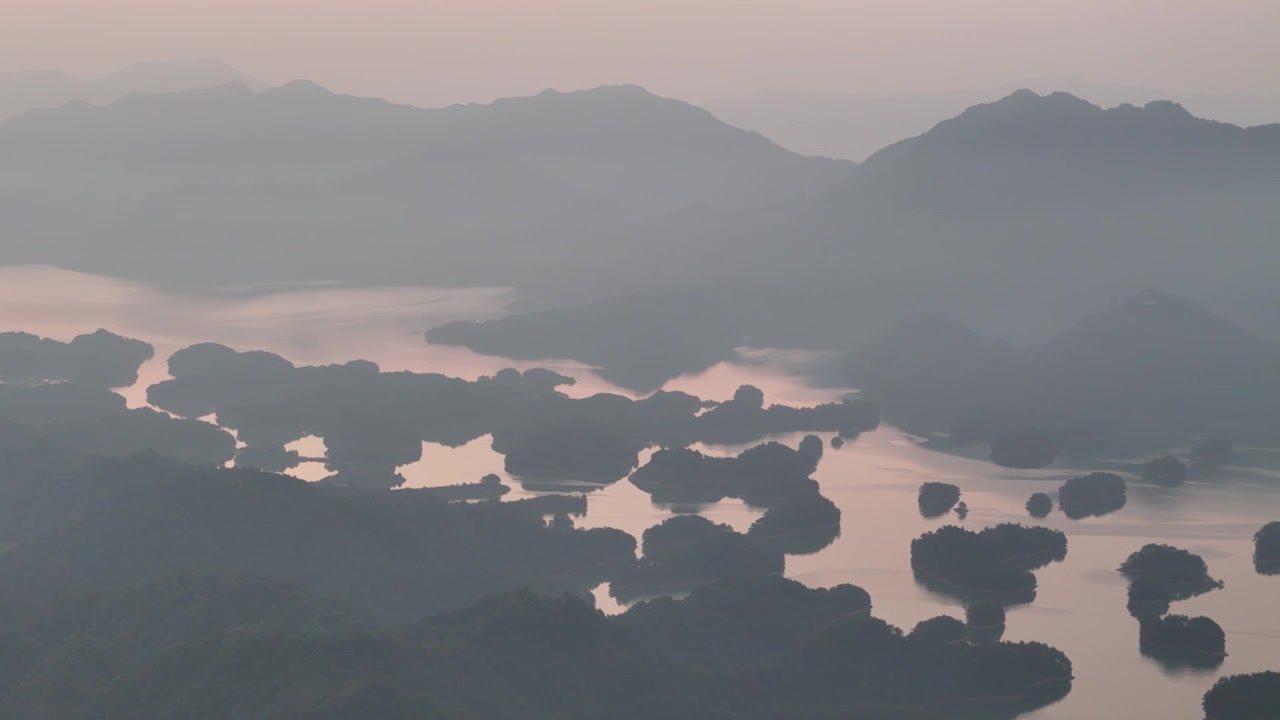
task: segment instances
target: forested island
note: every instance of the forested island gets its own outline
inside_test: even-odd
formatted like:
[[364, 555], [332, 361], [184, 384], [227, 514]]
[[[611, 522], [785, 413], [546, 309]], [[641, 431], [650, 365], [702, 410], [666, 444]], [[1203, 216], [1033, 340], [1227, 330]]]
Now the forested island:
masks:
[[1066, 517], [1076, 520], [1109, 514], [1123, 508], [1127, 502], [1126, 484], [1123, 478], [1113, 473], [1098, 472], [1070, 479], [1059, 488], [1059, 505]]
[[825, 548], [839, 536], [841, 512], [830, 500], [822, 496], [817, 482], [811, 478], [824, 452], [823, 442], [815, 436], [806, 436], [795, 450], [774, 441], [749, 448], [735, 457], [712, 457], [688, 448], [658, 450], [629, 480], [656, 502], [689, 505], [716, 503], [726, 498], [741, 499], [751, 506], [765, 509], [765, 514], [753, 523], [747, 534], [762, 546], [790, 554], [810, 554]]
[[1258, 573], [1266, 575], [1275, 575], [1280, 574], [1280, 521], [1268, 523], [1256, 533], [1254, 539], [1255, 547], [1253, 557], [1254, 566]]
[[951, 484], [935, 482], [927, 482], [922, 485], [918, 493], [918, 504], [922, 516], [929, 518], [939, 517], [950, 511], [960, 500], [960, 489], [956, 486]]
[[328, 482], [354, 486], [393, 487], [403, 482], [394, 471], [421, 458], [423, 441], [456, 447], [490, 434], [494, 451], [504, 454], [507, 471], [530, 482], [581, 481], [604, 485], [623, 479], [637, 466], [639, 451], [654, 445], [677, 448], [698, 442], [752, 442], [774, 433], [827, 431], [854, 435], [879, 425], [879, 411], [873, 404], [853, 399], [804, 409], [764, 405], [763, 392], [745, 385], [728, 402], [708, 403], [685, 393], [660, 391], [638, 400], [606, 393], [576, 400], [557, 390], [574, 379], [545, 370], [505, 370], [472, 382], [436, 374], [386, 373], [366, 360], [321, 367], [299, 367], [279, 356], [261, 352], [240, 352], [220, 345], [200, 344], [178, 351], [169, 360], [170, 379], [148, 388], [148, 398], [157, 407], [188, 419], [214, 414], [248, 446], [242, 453], [246, 460], [279, 457], [284, 445], [310, 435], [323, 438], [330, 452], [325, 461], [335, 473]]
[[1052, 499], [1047, 493], [1034, 493], [1024, 505], [1030, 516], [1037, 518], [1046, 518], [1053, 510], [1054, 504]]
[[1166, 545], [1149, 544], [1128, 557], [1118, 570], [1130, 581], [1127, 608], [1139, 622], [1139, 645], [1141, 654], [1156, 660], [1166, 667], [1174, 668], [1187, 667], [1205, 669], [1220, 666], [1227, 654], [1225, 634], [1220, 626], [1210, 618], [1168, 614], [1172, 602], [1185, 600], [1223, 587], [1223, 583], [1211, 577], [1207, 565], [1202, 558], [1185, 550]]
[[1210, 669], [1220, 666], [1227, 656], [1225, 633], [1217, 623], [1206, 617], [1190, 617], [1179, 615], [1166, 615], [1162, 617], [1143, 620], [1140, 624], [1139, 640], [1141, 654], [1157, 660], [1167, 667], [1188, 667], [1200, 669]]
[[1233, 675], [1220, 678], [1204, 696], [1203, 705], [1206, 720], [1269, 720], [1274, 717], [1276, 708], [1280, 706], [1280, 672], [1269, 671], [1244, 675]]
[[1066, 558], [1067, 538], [1061, 531], [1011, 524], [1001, 524], [978, 532], [947, 526], [919, 537], [911, 544], [911, 564], [917, 581], [930, 590], [969, 601], [1007, 605], [1033, 602], [1036, 592], [1036, 580], [1032, 570]]

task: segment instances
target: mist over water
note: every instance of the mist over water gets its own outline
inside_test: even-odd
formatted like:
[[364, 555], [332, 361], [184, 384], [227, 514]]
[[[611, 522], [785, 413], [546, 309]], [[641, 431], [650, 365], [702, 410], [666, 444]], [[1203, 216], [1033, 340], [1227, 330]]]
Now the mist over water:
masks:
[[588, 3], [281, 3], [36, 3], [18, 0], [0, 31], [0, 718], [20, 720], [121, 718], [619, 720], [828, 720], [834, 716], [902, 720], [1273, 720], [1280, 715], [1280, 439], [1280, 97], [1266, 85], [1280, 13], [1261, 4], [1007, 3], [945, 8], [926, 3]]
[[[1036, 602], [1011, 608], [1005, 639], [1048, 642], [1073, 658], [1077, 683], [1067, 699], [1025, 717], [1061, 720], [1125, 714], [1137, 717], [1196, 718], [1199, 698], [1216, 677], [1270, 668], [1280, 628], [1272, 608], [1273, 581], [1253, 571], [1250, 536], [1274, 514], [1273, 481], [1280, 469], [1280, 450], [1254, 453], [1263, 461], [1232, 482], [1195, 481], [1174, 491], [1135, 484], [1123, 513], [1099, 520], [1071, 521], [1058, 514], [1037, 522], [1069, 533], [1069, 559], [1040, 570]], [[141, 285], [41, 267], [1, 269], [0, 321], [45, 336], [63, 339], [104, 325], [155, 344], [158, 356], [144, 365], [136, 385], [120, 390], [134, 408], [145, 404], [145, 388], [167, 377], [167, 354], [198, 340], [273, 351], [307, 365], [371, 358], [386, 371], [436, 372], [472, 378], [508, 367], [551, 367], [579, 381], [563, 389], [576, 398], [606, 391], [634, 397], [636, 393], [610, 385], [581, 364], [516, 362], [421, 342], [422, 325], [500, 316], [511, 297], [506, 289], [299, 287], [197, 298], [171, 295]], [[995, 468], [983, 460], [926, 449], [918, 439], [886, 425], [825, 453], [814, 477], [842, 512], [840, 536], [816, 554], [788, 556], [786, 575], [814, 588], [854, 583], [871, 592], [875, 615], [904, 628], [941, 613], [964, 615], [960, 601], [925, 590], [911, 575], [908, 549], [914, 538], [955, 519], [924, 519], [917, 514], [916, 490], [923, 481], [958, 484], [971, 511], [962, 526], [975, 529], [1005, 522], [1029, 522], [1023, 504], [1031, 492], [1051, 491], [1080, 471], [1063, 468], [1023, 471]], [[1172, 544], [1202, 555], [1227, 589], [1177, 604], [1177, 612], [1224, 618], [1230, 655], [1222, 666], [1211, 671], [1169, 670], [1137, 653], [1135, 622], [1124, 610], [1125, 580], [1113, 570], [1133, 551], [1149, 541]], [[769, 403], [808, 405], [834, 400], [848, 389], [815, 387], [796, 374], [822, 356], [744, 349], [739, 364], [721, 363], [707, 371], [671, 380], [665, 388], [721, 400], [745, 383], [762, 388]], [[765, 512], [735, 499], [691, 507], [654, 502], [627, 480], [606, 486], [582, 485], [589, 509], [576, 523], [579, 528], [616, 528], [637, 537], [665, 519], [691, 510], [743, 533]], [[408, 489], [475, 482], [483, 475], [496, 472], [513, 491], [505, 501], [546, 495], [503, 470], [503, 459], [486, 435], [455, 449], [424, 442], [422, 460], [399, 468]], [[329, 477], [324, 439], [311, 436], [288, 445], [306, 460], [288, 473], [311, 482]], [[755, 443], [740, 445], [695, 445], [693, 449], [717, 457], [733, 457]], [[629, 607], [608, 596], [606, 583], [595, 591], [596, 605], [610, 615]], [[774, 438], [793, 447], [803, 438], [798, 433]], [[1132, 481], [1138, 463], [1119, 464]], [[641, 455], [642, 467], [652, 455], [652, 448]]]

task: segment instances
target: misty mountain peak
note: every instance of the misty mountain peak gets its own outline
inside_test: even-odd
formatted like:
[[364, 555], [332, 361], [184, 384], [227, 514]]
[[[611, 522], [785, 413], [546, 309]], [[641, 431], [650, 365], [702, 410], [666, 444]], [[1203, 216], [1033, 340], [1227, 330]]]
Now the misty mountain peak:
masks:
[[265, 94], [286, 97], [326, 97], [334, 95], [331, 91], [311, 80], [298, 79], [267, 90]]
[[960, 115], [957, 120], [968, 118], [973, 121], [984, 122], [1020, 121], [1031, 118], [1086, 114], [1100, 112], [1100, 108], [1072, 94], [1060, 91], [1044, 95], [1040, 95], [1028, 89], [1021, 89], [995, 102], [972, 107]]
[[1146, 290], [1131, 296], [1117, 306], [1085, 318], [1072, 328], [1053, 339], [1047, 346], [1053, 353], [1084, 352], [1086, 347], [1091, 352], [1115, 352], [1122, 347], [1138, 348], [1147, 353], [1156, 353], [1158, 348], [1168, 351], [1173, 341], [1181, 354], [1220, 353], [1222, 357], [1243, 357], [1276, 358], [1276, 349], [1230, 321], [1211, 312], [1190, 299], [1166, 292]]
[[1151, 114], [1169, 118], [1186, 119], [1194, 119], [1194, 117], [1185, 107], [1178, 103], [1166, 100], [1156, 100], [1147, 103], [1142, 109]]

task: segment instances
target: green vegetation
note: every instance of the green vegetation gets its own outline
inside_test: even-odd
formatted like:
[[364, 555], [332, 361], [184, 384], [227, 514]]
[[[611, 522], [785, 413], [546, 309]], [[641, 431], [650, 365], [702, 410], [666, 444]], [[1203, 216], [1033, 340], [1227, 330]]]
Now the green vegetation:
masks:
[[1124, 507], [1127, 501], [1126, 484], [1123, 478], [1112, 473], [1098, 472], [1070, 479], [1063, 484], [1059, 491], [1059, 504], [1064, 514], [1069, 518], [1075, 520], [1112, 513]]
[[911, 543], [911, 564], [917, 581], [929, 589], [968, 601], [996, 603], [1002, 605], [1031, 602], [1035, 599], [1036, 579], [1031, 571], [1067, 557], [1067, 538], [1062, 532], [1039, 527], [1027, 527], [1015, 524], [1003, 524], [977, 532], [947, 526], [923, 535]]
[[1254, 566], [1258, 573], [1266, 575], [1273, 575], [1280, 574], [1280, 521], [1269, 523], [1257, 532], [1254, 537], [1255, 547], [1253, 557]]
[[960, 499], [960, 488], [952, 484], [933, 482], [926, 482], [920, 487], [918, 495], [918, 505], [922, 516], [929, 518], [939, 517], [950, 511]]
[[[1211, 577], [1206, 564], [1202, 558], [1185, 550], [1166, 545], [1149, 544], [1128, 557], [1118, 570], [1136, 585], [1140, 583], [1160, 589], [1171, 600], [1184, 600], [1223, 587], [1223, 583]], [[1151, 591], [1145, 591], [1139, 596], [1151, 597]]]
[[1206, 720], [1271, 720], [1276, 717], [1276, 711], [1280, 704], [1280, 672], [1262, 672], [1248, 675], [1236, 675], [1220, 678], [1204, 696], [1203, 704]]

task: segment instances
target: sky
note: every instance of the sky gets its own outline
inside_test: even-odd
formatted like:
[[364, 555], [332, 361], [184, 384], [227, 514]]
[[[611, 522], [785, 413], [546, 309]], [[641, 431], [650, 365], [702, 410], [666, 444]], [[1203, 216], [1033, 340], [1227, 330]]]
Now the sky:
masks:
[[102, 75], [137, 61], [219, 57], [273, 84], [307, 77], [335, 90], [432, 106], [528, 94], [550, 87], [566, 89], [634, 82], [659, 93], [692, 99], [731, 96], [775, 87], [838, 94], [905, 94], [1015, 86], [1027, 80], [1106, 84], [1160, 89], [1175, 93], [1251, 94], [1272, 89], [1280, 59], [1280, 0], [434, 0], [0, 0], [0, 72], [52, 68], [83, 75]]

